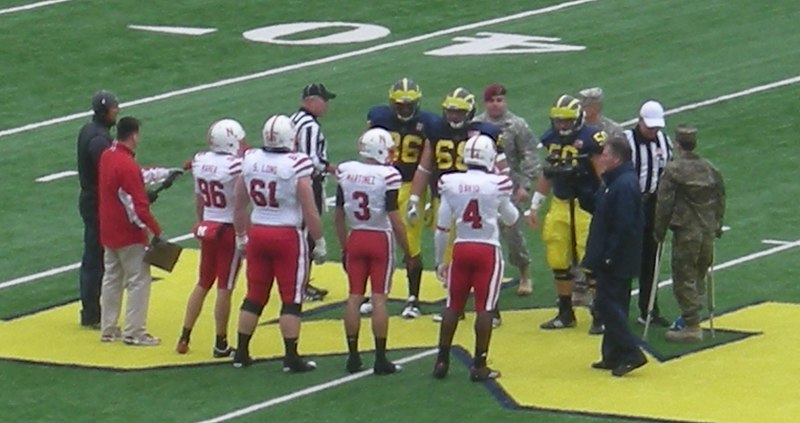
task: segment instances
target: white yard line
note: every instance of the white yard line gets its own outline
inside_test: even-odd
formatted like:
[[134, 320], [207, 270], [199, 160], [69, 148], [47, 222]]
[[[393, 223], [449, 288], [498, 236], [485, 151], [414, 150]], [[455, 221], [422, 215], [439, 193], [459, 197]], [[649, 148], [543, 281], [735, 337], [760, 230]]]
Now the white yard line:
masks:
[[[600, 0], [576, 0], [539, 9], [531, 10], [515, 14], [453, 27], [383, 44], [295, 64], [270, 69], [260, 72], [178, 90], [123, 103], [119, 106], [123, 108], [145, 104], [207, 90], [271, 76], [291, 71], [365, 55], [376, 52], [407, 45], [446, 35], [549, 13], [588, 3], [596, 2]], [[42, 121], [0, 131], [0, 138], [91, 116], [91, 112], [87, 111]]]
[[774, 245], [784, 245], [791, 244], [791, 241], [774, 240], [770, 239], [761, 240], [763, 244]]
[[[13, 279], [0, 283], [0, 289], [7, 288], [26, 283], [45, 278], [67, 272], [81, 268], [80, 267], [80, 262], [71, 264], [51, 269], [41, 272]], [[192, 238], [193, 234], [190, 233], [179, 236], [170, 239], [171, 242], [180, 242]]]
[[36, 182], [48, 182], [69, 177], [78, 175], [78, 172], [73, 170], [58, 172], [43, 176], [35, 179]]
[[48, 0], [24, 5], [16, 6], [4, 9], [0, 9], [0, 15], [11, 14], [17, 12], [31, 10], [35, 9], [68, 2], [73, 1], [74, 0]]
[[[372, 374], [373, 370], [368, 370], [332, 380], [328, 382], [311, 386], [307, 388], [243, 408], [234, 411], [211, 419], [202, 421], [201, 423], [219, 423], [237, 418], [287, 402], [307, 396], [351, 382], [364, 378]], [[396, 363], [403, 364], [415, 361], [435, 354], [438, 350], [434, 348], [397, 360]]]
[[[714, 265], [713, 270], [715, 271], [724, 269], [775, 254], [794, 248], [800, 247], [800, 240], [791, 242], [787, 242], [775, 247], [754, 253], [741, 257], [722, 263]], [[674, 284], [672, 279], [668, 279], [658, 283], [658, 288]], [[631, 291], [631, 295], [634, 296], [639, 294], [639, 290], [638, 288]]]

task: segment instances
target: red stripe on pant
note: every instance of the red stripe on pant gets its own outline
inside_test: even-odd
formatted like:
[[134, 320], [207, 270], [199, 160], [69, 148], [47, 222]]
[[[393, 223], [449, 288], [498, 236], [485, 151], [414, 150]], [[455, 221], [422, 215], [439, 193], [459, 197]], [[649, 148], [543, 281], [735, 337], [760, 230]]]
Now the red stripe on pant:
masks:
[[492, 311], [495, 307], [499, 296], [501, 278], [503, 273], [503, 262], [499, 247], [490, 244], [473, 242], [462, 242], [454, 244], [448, 279], [448, 292], [447, 305], [448, 309], [459, 313], [463, 311], [470, 292], [474, 291], [474, 303], [476, 312]]
[[211, 239], [202, 239], [201, 241], [198, 285], [209, 290], [216, 280], [218, 289], [226, 289], [231, 290], [234, 288], [236, 279], [241, 265], [241, 255], [236, 251], [235, 244], [235, 232], [232, 225], [228, 224], [222, 224], [215, 238]]
[[302, 303], [303, 289], [307, 278], [308, 262], [308, 253], [305, 237], [301, 230], [295, 227], [253, 225], [248, 233], [248, 241], [246, 255], [248, 263], [247, 270], [247, 299], [257, 304], [266, 304], [274, 281], [277, 280], [278, 287], [282, 302], [288, 304], [294, 303], [298, 304]]
[[346, 245], [346, 263], [349, 285], [349, 294], [354, 295], [365, 295], [367, 279], [369, 278], [371, 285], [371, 293], [388, 294], [391, 289], [391, 282], [394, 269], [394, 241], [391, 232], [366, 230], [353, 230], [348, 237]]

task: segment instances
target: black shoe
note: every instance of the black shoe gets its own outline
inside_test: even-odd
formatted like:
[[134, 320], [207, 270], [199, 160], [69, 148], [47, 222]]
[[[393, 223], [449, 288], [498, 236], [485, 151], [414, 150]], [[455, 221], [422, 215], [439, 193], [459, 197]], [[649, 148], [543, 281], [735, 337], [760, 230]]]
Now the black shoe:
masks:
[[621, 377], [640, 367], [644, 366], [648, 361], [644, 355], [641, 355], [639, 360], [633, 362], [623, 363], [619, 365], [612, 370], [612, 375], [616, 377]]
[[602, 370], [612, 370], [616, 368], [618, 366], [615, 364], [607, 363], [606, 361], [602, 360], [600, 360], [600, 361], [592, 363], [591, 366], [592, 368]]
[[592, 323], [588, 331], [588, 334], [593, 335], [602, 335], [604, 332], [605, 328], [604, 324], [600, 323], [597, 319], [593, 319]]
[[326, 295], [328, 295], [329, 291], [325, 289], [316, 287], [308, 283], [305, 290], [305, 295], [306, 301], [323, 301]]
[[348, 373], [356, 373], [360, 371], [364, 370], [362, 361], [359, 355], [350, 355], [346, 363], [346, 369]]
[[213, 357], [216, 358], [226, 358], [231, 356], [235, 354], [236, 350], [233, 348], [229, 346], [225, 347], [224, 349], [220, 349], [215, 346], [213, 349]]
[[[662, 327], [668, 328], [673, 324], [661, 316], [652, 316], [649, 323], [653, 326]], [[641, 316], [637, 319], [637, 323], [644, 325], [646, 324], [646, 316]]]
[[561, 314], [561, 313], [554, 318], [543, 323], [540, 326], [541, 329], [549, 330], [558, 329], [571, 328], [576, 326], [576, 318], [573, 310], [570, 314]]
[[289, 373], [300, 373], [312, 371], [317, 367], [315, 361], [311, 361], [305, 362], [301, 357], [297, 357], [292, 359], [284, 359], [283, 366], [283, 371]]
[[500, 372], [493, 370], [487, 366], [479, 368], [471, 368], [470, 373], [470, 380], [474, 382], [481, 382], [498, 378], [500, 377]]
[[247, 354], [241, 353], [237, 350], [234, 355], [233, 363], [233, 367], [238, 368], [250, 367], [253, 363], [253, 359]]
[[437, 361], [435, 364], [434, 369], [432, 374], [434, 378], [438, 379], [442, 379], [446, 377], [448, 373], [449, 369], [449, 362], [445, 361]]
[[380, 361], [376, 361], [373, 369], [375, 375], [387, 375], [397, 373], [401, 371], [402, 367], [398, 365], [387, 360]]

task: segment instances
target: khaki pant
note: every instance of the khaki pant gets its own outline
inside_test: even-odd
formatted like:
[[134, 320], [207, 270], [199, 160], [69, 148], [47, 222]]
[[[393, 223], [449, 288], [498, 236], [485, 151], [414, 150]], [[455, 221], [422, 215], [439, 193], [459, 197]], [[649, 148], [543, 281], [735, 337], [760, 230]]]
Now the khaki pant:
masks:
[[700, 321], [699, 313], [702, 308], [702, 298], [705, 293], [705, 279], [707, 271], [713, 260], [713, 236], [680, 230], [676, 230], [673, 235], [672, 246], [672, 258], [673, 292], [681, 309], [682, 315], [688, 326], [697, 326]]
[[501, 226], [501, 236], [506, 245], [508, 253], [508, 260], [511, 265], [518, 268], [526, 266], [530, 263], [529, 252], [527, 242], [524, 233], [524, 227], [527, 220], [522, 210], [517, 221], [510, 227]]
[[145, 246], [140, 244], [136, 244], [116, 249], [106, 248], [104, 257], [105, 272], [102, 283], [101, 308], [101, 329], [103, 335], [110, 335], [118, 330], [118, 322], [122, 304], [123, 289], [128, 290], [127, 307], [125, 318], [125, 326], [122, 332], [123, 337], [139, 338], [146, 333], [146, 320], [150, 295], [151, 277], [149, 264], [144, 262]]

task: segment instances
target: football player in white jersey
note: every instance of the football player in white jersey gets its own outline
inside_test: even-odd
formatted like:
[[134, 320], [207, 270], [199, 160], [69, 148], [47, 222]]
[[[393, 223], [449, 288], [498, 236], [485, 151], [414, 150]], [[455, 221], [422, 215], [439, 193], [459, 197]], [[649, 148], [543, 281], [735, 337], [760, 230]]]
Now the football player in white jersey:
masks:
[[394, 249], [395, 237], [406, 257], [410, 257], [407, 236], [398, 209], [398, 194], [402, 180], [400, 173], [392, 164], [394, 142], [390, 133], [383, 128], [373, 128], [366, 131], [359, 139], [359, 152], [363, 161], [350, 161], [340, 164], [337, 171], [338, 188], [336, 194], [335, 226], [349, 283], [349, 295], [345, 309], [344, 320], [349, 355], [345, 369], [352, 374], [362, 370], [362, 362], [358, 350], [358, 336], [360, 328], [360, 306], [363, 301], [368, 277], [371, 285], [372, 327], [375, 343], [374, 373], [378, 375], [392, 374], [400, 371], [400, 366], [389, 361], [386, 356], [388, 317], [386, 306], [387, 297], [391, 289], [395, 253]]
[[[439, 379], [446, 377], [449, 367], [450, 348], [460, 315], [463, 311], [470, 291], [474, 291], [474, 304], [476, 312], [475, 331], [476, 338], [474, 360], [470, 373], [471, 381], [481, 381], [497, 378], [500, 374], [487, 366], [486, 361], [492, 329], [492, 314], [500, 292], [503, 273], [503, 259], [499, 240], [500, 224], [509, 226], [516, 222], [519, 215], [518, 211], [511, 201], [512, 183], [508, 176], [493, 173], [497, 153], [492, 139], [484, 134], [471, 137], [464, 145], [464, 162], [468, 168], [467, 172], [446, 174], [440, 178], [438, 187], [442, 199], [438, 213], [435, 240], [437, 277], [446, 283], [448, 295], [440, 330], [439, 353], [434, 367], [433, 376]], [[443, 264], [450, 228], [454, 221], [455, 240], [450, 265]]]
[[[315, 206], [310, 177], [314, 166], [307, 155], [294, 152], [296, 147], [296, 131], [290, 119], [284, 115], [274, 115], [267, 120], [262, 131], [264, 147], [250, 149], [245, 154], [242, 166], [242, 175], [236, 182], [234, 221], [237, 248], [246, 248], [247, 266], [247, 293], [240, 311], [237, 348], [234, 358], [234, 367], [244, 367], [253, 363], [248, 350], [250, 341], [276, 278], [282, 304], [279, 322], [285, 345], [284, 372], [305, 372], [315, 369], [316, 363], [303, 361], [297, 351], [304, 287], [308, 280], [308, 259], [313, 258], [317, 264], [323, 263], [327, 253], [319, 214]], [[304, 226], [316, 243], [313, 251], [309, 254]], [[248, 214], [248, 206], [252, 204], [252, 212]]]
[[182, 355], [188, 352], [191, 332], [202, 308], [205, 298], [215, 281], [217, 282], [217, 295], [215, 307], [216, 341], [212, 354], [216, 358], [229, 357], [233, 351], [228, 345], [227, 332], [230, 313], [231, 296], [242, 258], [235, 245], [235, 232], [233, 226], [233, 196], [235, 180], [241, 172], [242, 159], [239, 155], [240, 147], [245, 138], [245, 131], [240, 123], [232, 119], [222, 119], [212, 124], [208, 131], [208, 150], [196, 154], [191, 163], [196, 197], [195, 206], [197, 221], [194, 231], [195, 237], [199, 240], [201, 253], [198, 282], [191, 293], [187, 305], [182, 332], [175, 350]]

